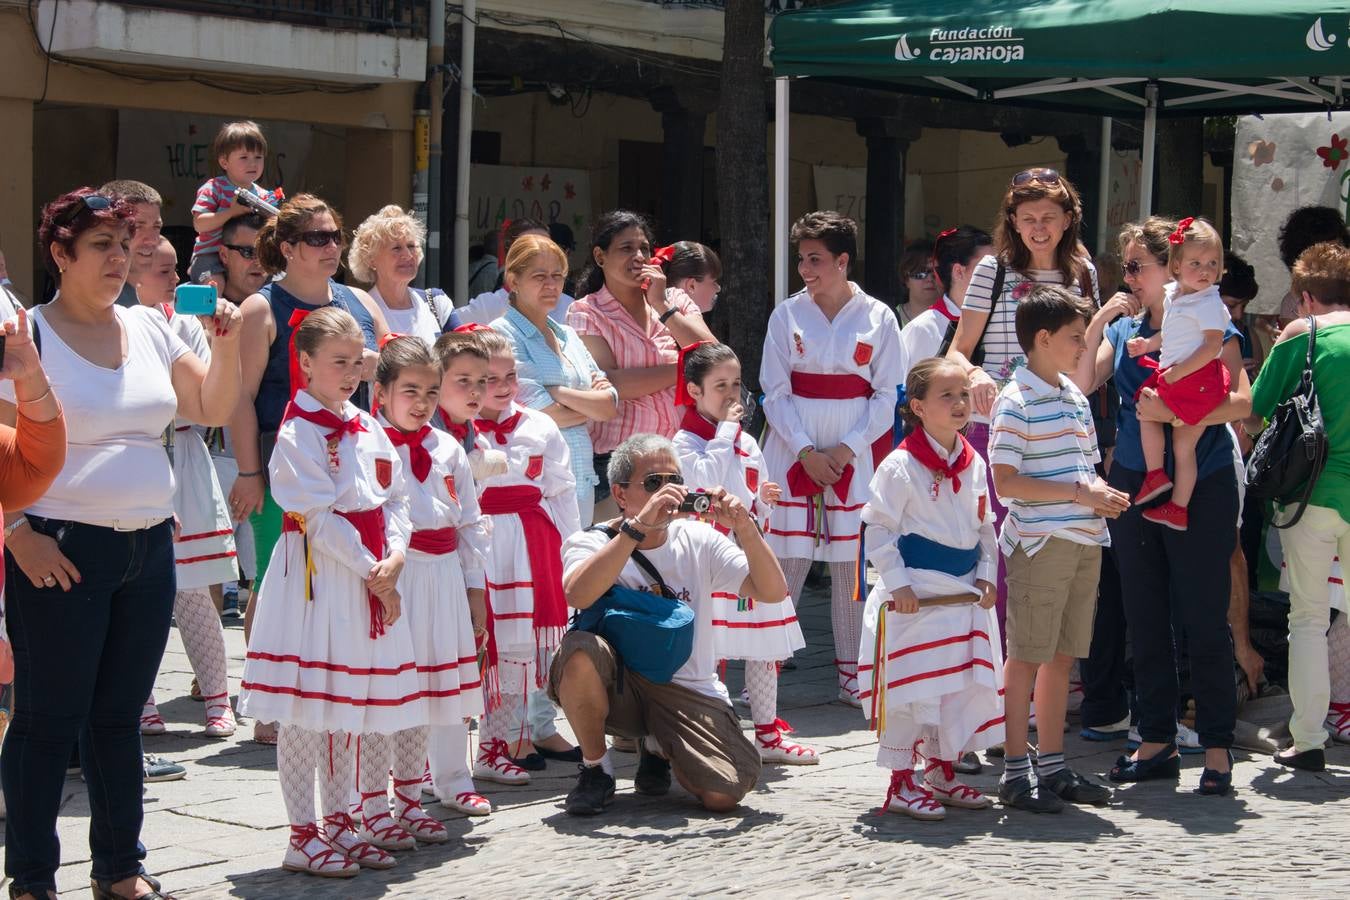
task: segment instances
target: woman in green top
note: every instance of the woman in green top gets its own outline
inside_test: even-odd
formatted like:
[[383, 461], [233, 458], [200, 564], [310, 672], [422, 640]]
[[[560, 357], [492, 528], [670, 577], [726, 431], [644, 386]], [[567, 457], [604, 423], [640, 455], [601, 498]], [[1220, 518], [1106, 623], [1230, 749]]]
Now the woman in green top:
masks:
[[[1330, 699], [1327, 633], [1329, 626], [1329, 574], [1333, 559], [1338, 553], [1343, 563], [1350, 561], [1350, 405], [1343, 402], [1350, 388], [1350, 250], [1337, 243], [1320, 243], [1301, 253], [1292, 270], [1292, 291], [1300, 300], [1300, 312], [1316, 317], [1317, 328], [1313, 372], [1329, 446], [1327, 465], [1313, 489], [1308, 507], [1297, 524], [1280, 533], [1292, 589], [1289, 619], [1289, 687], [1293, 708], [1290, 724], [1294, 745], [1275, 754], [1277, 763], [1314, 772], [1324, 770], [1325, 720]], [[1268, 357], [1253, 388], [1253, 415], [1266, 418], [1297, 389], [1307, 355], [1307, 318], [1297, 319], [1286, 327]]]

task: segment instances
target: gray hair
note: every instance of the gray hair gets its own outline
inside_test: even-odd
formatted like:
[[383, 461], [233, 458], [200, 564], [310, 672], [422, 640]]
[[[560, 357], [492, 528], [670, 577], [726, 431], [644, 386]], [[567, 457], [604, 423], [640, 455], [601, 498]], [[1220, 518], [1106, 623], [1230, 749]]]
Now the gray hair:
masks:
[[613, 450], [607, 466], [607, 475], [610, 485], [630, 482], [638, 458], [649, 455], [663, 453], [678, 461], [678, 454], [672, 441], [668, 438], [656, 434], [644, 433], [629, 437]]

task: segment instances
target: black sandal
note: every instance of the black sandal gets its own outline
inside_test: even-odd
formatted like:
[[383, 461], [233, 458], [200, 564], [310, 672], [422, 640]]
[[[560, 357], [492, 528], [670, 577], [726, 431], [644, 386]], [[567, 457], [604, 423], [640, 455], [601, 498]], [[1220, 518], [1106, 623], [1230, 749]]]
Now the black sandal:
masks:
[[115, 892], [111, 889], [114, 882], [108, 881], [91, 880], [91, 884], [94, 900], [175, 900], [173, 895], [162, 893], [161, 883], [153, 877], [146, 874], [140, 874], [138, 877], [147, 883], [151, 888], [150, 892], [129, 897]]
[[1225, 796], [1230, 792], [1232, 785], [1232, 777], [1233, 757], [1231, 751], [1226, 750], [1229, 766], [1229, 772], [1222, 773], [1207, 767], [1203, 769], [1199, 785], [1195, 793], [1202, 795]]
[[1138, 782], [1157, 779], [1175, 779], [1180, 777], [1180, 758], [1175, 742], [1170, 742], [1160, 751], [1151, 758], [1132, 759], [1126, 755], [1122, 755], [1109, 773], [1110, 780], [1114, 782]]

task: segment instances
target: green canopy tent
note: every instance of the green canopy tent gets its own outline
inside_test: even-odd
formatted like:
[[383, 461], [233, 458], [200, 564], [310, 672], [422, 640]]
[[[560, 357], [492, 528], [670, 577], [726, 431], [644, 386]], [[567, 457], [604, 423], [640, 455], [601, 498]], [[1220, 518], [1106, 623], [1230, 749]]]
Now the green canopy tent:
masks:
[[1350, 2], [1339, 0], [971, 0], [866, 0], [784, 12], [773, 19], [770, 36], [775, 89], [775, 288], [778, 298], [787, 295], [787, 182], [789, 85], [792, 78], [809, 77], [865, 87], [970, 101], [1023, 105], [1103, 115], [1103, 146], [1109, 146], [1110, 116], [1143, 118], [1143, 166], [1139, 209], [1151, 212], [1156, 123], [1158, 117], [1341, 109], [1346, 105], [1345, 88], [1350, 85]]

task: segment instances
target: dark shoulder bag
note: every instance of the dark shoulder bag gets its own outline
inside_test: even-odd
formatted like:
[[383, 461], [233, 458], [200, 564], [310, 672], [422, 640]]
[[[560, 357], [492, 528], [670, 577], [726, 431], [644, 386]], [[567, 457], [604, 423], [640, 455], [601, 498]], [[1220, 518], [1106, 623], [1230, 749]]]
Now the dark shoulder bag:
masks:
[[[984, 335], [993, 316], [1001, 297], [1006, 277], [1006, 268], [1001, 258], [997, 260], [996, 271], [992, 284], [990, 309], [986, 321], [978, 339], [975, 348], [969, 358], [971, 364], [978, 367], [983, 365], [985, 354], [983, 344]], [[943, 341], [936, 356], [941, 357], [946, 356], [953, 342], [959, 322], [959, 320], [949, 322]]]
[[[623, 666], [653, 683], [668, 683], [691, 655], [694, 641], [694, 612], [688, 605], [679, 601], [647, 558], [636, 548], [630, 556], [660, 593], [636, 590], [616, 583], [590, 606], [574, 615], [572, 628], [593, 633], [605, 639], [619, 656]], [[600, 524], [586, 530], [602, 532], [612, 539], [618, 533], [607, 525]]]
[[1296, 505], [1293, 515], [1283, 522], [1271, 521], [1274, 528], [1289, 528], [1299, 521], [1307, 506], [1316, 481], [1325, 467], [1328, 453], [1328, 443], [1313, 380], [1313, 371], [1317, 325], [1315, 318], [1310, 316], [1305, 367], [1299, 384], [1292, 395], [1277, 406], [1266, 429], [1260, 436], [1249, 458], [1246, 469], [1247, 493], [1250, 498], [1267, 499], [1286, 507]]

